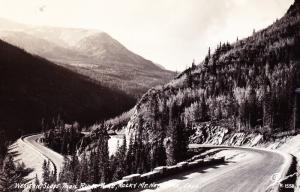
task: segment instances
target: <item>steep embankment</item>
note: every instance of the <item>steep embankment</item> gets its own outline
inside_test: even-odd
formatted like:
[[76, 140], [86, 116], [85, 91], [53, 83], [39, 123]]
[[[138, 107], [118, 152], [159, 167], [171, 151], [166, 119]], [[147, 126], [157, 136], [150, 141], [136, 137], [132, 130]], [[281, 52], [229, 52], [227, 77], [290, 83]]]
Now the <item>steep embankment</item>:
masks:
[[0, 128], [5, 131], [10, 138], [16, 138], [22, 133], [27, 133], [39, 130], [42, 118], [49, 121], [54, 117], [60, 116], [67, 121], [78, 121], [83, 124], [87, 124], [117, 115], [126, 110], [130, 109], [134, 105], [135, 100], [124, 93], [107, 88], [96, 83], [86, 77], [79, 75], [64, 68], [56, 65], [44, 59], [30, 55], [24, 51], [2, 41], [0, 41]]

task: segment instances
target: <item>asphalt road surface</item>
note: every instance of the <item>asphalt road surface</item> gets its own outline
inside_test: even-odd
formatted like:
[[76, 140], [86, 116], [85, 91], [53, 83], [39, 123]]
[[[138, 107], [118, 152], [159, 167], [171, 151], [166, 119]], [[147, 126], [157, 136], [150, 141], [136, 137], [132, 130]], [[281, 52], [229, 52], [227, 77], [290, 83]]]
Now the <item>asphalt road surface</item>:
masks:
[[27, 144], [31, 146], [32, 148], [40, 153], [50, 160], [53, 165], [54, 163], [54, 166], [57, 172], [57, 176], [59, 174], [63, 165], [64, 161], [64, 157], [58, 153], [46, 147], [42, 144], [39, 142], [37, 142], [40, 137], [41, 139], [42, 135], [43, 134], [37, 134], [35, 135], [29, 136], [24, 138], [23, 141]]
[[167, 178], [158, 183], [158, 188], [154, 190], [142, 190], [145, 192], [185, 192], [265, 192], [269, 185], [274, 184], [274, 174], [280, 172], [285, 159], [281, 154], [253, 149], [228, 149], [231, 151], [239, 154], [240, 158], [233, 158], [223, 165], [205, 168], [201, 168]]

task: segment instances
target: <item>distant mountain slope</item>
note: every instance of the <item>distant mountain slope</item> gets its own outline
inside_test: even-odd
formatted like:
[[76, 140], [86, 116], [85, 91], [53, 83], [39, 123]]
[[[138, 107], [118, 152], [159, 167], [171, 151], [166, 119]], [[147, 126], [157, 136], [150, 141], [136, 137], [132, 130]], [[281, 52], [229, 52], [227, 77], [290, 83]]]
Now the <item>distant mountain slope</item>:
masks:
[[[33, 54], [41, 56], [81, 74], [88, 76], [110, 87], [120, 89], [134, 96], [139, 96], [145, 92], [150, 88], [154, 86], [163, 84], [174, 78], [174, 72], [166, 70], [134, 53], [130, 51], [124, 46], [107, 34], [103, 32], [92, 30], [66, 28], [48, 27], [32, 27], [19, 24], [9, 24], [6, 30], [5, 25], [10, 21], [0, 21], [0, 38], [26, 50]], [[6, 24], [1, 25], [1, 22]]]
[[0, 129], [6, 131], [10, 137], [16, 137], [21, 133], [27, 133], [39, 130], [42, 118], [44, 118], [49, 121], [54, 117], [59, 115], [68, 122], [78, 121], [82, 124], [90, 124], [119, 114], [131, 108], [136, 100], [121, 92], [107, 88], [92, 80], [41, 58], [29, 54], [5, 42], [0, 41]]
[[[300, 85], [300, 1], [296, 0], [284, 17], [277, 21], [269, 27], [233, 44], [221, 43], [213, 54], [209, 52], [205, 60], [198, 66], [193, 66], [182, 73], [169, 83], [158, 88], [151, 89], [140, 99], [130, 120], [127, 125], [126, 133], [140, 142], [151, 145], [154, 154], [163, 147], [167, 152], [179, 150], [181, 142], [194, 131], [193, 127], [200, 125], [204, 122], [211, 121], [218, 126], [226, 126], [231, 132], [258, 132], [269, 136], [277, 132], [300, 130], [300, 115], [299, 111], [300, 96], [296, 97], [295, 91]], [[203, 143], [207, 140], [209, 130], [204, 126], [198, 134]], [[216, 136], [221, 133], [214, 132], [210, 135]], [[171, 149], [165, 146], [178, 146]]]
[[[36, 36], [25, 33], [22, 31], [13, 31], [15, 32], [7, 31], [2, 31], [0, 32], [1, 36], [1, 39], [14, 45], [15, 46], [20, 47], [26, 49], [27, 52], [33, 53], [40, 56], [44, 58], [47, 58], [51, 60], [56, 60], [58, 61], [75, 59], [81, 56], [78, 52], [72, 51], [68, 49], [62, 47], [56, 44], [50, 42], [44, 39], [36, 37]], [[61, 53], [59, 54], [57, 56], [57, 53]]]

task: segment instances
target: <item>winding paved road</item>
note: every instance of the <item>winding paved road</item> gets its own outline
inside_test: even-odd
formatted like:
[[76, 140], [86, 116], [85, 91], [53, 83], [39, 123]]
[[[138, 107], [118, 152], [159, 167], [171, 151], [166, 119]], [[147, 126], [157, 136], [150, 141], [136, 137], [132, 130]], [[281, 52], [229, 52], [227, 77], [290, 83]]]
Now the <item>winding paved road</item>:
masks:
[[40, 153], [45, 157], [50, 160], [52, 164], [56, 170], [58, 175], [60, 172], [64, 162], [64, 157], [60, 154], [46, 147], [37, 141], [38, 141], [38, 139], [42, 137], [42, 134], [35, 134], [37, 135], [33, 135], [26, 137], [23, 138], [23, 141], [28, 145], [34, 150], [38, 151]]
[[[282, 154], [269, 151], [247, 148], [230, 148], [225, 151], [230, 151], [235, 154], [231, 159], [228, 159], [227, 163], [213, 167], [195, 169], [191, 171], [172, 176], [163, 180], [158, 183], [158, 188], [154, 190], [142, 190], [145, 192], [218, 192], [265, 192], [269, 185], [273, 184], [272, 177], [275, 173], [285, 172], [288, 168], [289, 160]], [[50, 160], [55, 166], [58, 172], [60, 171], [64, 161], [64, 157], [36, 141], [43, 135], [40, 134], [29, 136], [24, 138], [23, 141], [35, 150], [39, 152]]]
[[289, 167], [282, 167], [286, 162], [286, 158], [282, 155], [278, 153], [253, 149], [246, 149], [234, 148], [228, 150], [236, 153], [239, 157], [234, 157], [225, 164], [209, 168], [199, 168], [186, 173], [179, 174], [161, 181], [158, 184], [158, 188], [154, 190], [142, 190], [145, 192], [193, 192], [265, 192], [269, 185], [273, 184], [272, 175], [287, 169]]
[[[38, 142], [38, 140], [44, 135], [40, 134], [36, 134], [34, 135], [26, 136], [21, 138], [21, 139], [25, 144], [25, 151], [30, 154], [31, 152], [33, 155], [33, 149], [35, 154], [40, 154], [39, 160], [35, 161], [28, 161], [29, 158], [31, 158], [30, 156], [22, 157], [25, 158], [25, 162], [29, 162], [37, 164], [38, 165], [34, 165], [27, 163], [26, 167], [34, 167], [35, 169], [35, 173], [31, 175], [39, 174], [38, 175], [41, 180], [41, 169], [44, 159], [48, 159], [51, 162], [53, 170], [57, 170], [57, 175], [59, 174], [63, 166], [64, 161], [64, 157], [60, 154], [44, 146], [42, 143]], [[123, 141], [117, 136], [111, 136], [111, 139], [109, 139], [109, 150], [110, 154], [114, 154], [117, 149], [118, 143]], [[20, 159], [23, 160], [24, 162], [24, 159]]]

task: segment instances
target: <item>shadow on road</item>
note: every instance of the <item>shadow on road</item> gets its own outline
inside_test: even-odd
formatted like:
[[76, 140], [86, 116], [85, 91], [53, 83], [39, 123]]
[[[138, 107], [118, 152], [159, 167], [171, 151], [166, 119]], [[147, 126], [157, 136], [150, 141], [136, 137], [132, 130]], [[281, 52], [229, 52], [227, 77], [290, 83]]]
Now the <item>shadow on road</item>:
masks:
[[[180, 180], [185, 180], [190, 178], [188, 176], [193, 173], [205, 173], [209, 172], [206, 170], [211, 169], [217, 169], [227, 165], [235, 163], [234, 161], [226, 161], [223, 163], [221, 163], [217, 165], [201, 167], [199, 168], [191, 169], [187, 171], [181, 172], [183, 173], [179, 173], [172, 175], [168, 176], [156, 182], [157, 186], [158, 185], [165, 182], [175, 180], [173, 181]], [[135, 192], [141, 191], [144, 189], [138, 189], [140, 190], [135, 190]], [[149, 189], [154, 191], [157, 189]]]

